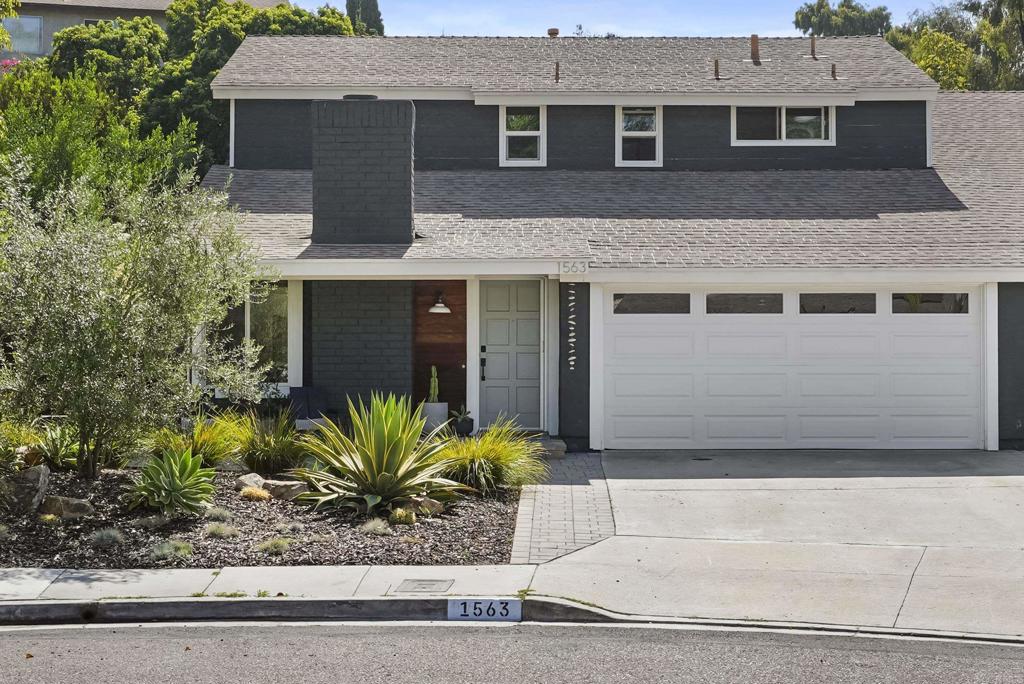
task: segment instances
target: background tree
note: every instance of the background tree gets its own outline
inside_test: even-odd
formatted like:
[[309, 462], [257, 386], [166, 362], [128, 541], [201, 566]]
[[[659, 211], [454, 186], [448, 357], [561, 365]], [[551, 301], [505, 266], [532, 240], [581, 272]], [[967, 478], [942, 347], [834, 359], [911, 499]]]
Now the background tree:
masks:
[[53, 38], [53, 51], [50, 60], [50, 68], [56, 76], [64, 77], [84, 67], [101, 74], [111, 92], [122, 100], [131, 101], [143, 94], [152, 82], [163, 60], [167, 47], [167, 34], [148, 16], [115, 22], [102, 21], [92, 25], [77, 25], [58, 31]]
[[924, 71], [938, 83], [941, 88], [948, 90], [963, 90], [967, 88], [974, 58], [970, 49], [963, 43], [946, 33], [925, 29], [915, 41], [911, 49], [911, 59]]
[[361, 24], [364, 29], [363, 31], [372, 35], [384, 36], [384, 27], [380, 10], [379, 9], [378, 0], [347, 0], [346, 5], [346, 13], [351, 19], [355, 28]]
[[826, 36], [882, 35], [892, 27], [891, 12], [884, 6], [869, 8], [854, 0], [841, 0], [834, 8], [829, 0], [815, 0], [800, 7], [795, 14], [794, 25], [805, 34]]
[[87, 71], [77, 72], [63, 78], [56, 77], [41, 60], [22, 63], [0, 79], [0, 166], [11, 165], [16, 157], [26, 164], [28, 188], [26, 193], [36, 205], [59, 188], [81, 180], [99, 191], [92, 198], [103, 204], [103, 192], [112, 187], [140, 188], [154, 181], [169, 184], [194, 166], [197, 156], [194, 124], [186, 122], [167, 135], [158, 130], [142, 136], [140, 116], [130, 105], [119, 100]]

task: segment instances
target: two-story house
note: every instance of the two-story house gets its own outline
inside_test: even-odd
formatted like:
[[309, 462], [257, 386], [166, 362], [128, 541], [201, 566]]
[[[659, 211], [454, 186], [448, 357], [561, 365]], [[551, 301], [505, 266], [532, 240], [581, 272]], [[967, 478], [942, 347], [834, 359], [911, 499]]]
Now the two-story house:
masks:
[[385, 389], [424, 398], [431, 365], [439, 369], [443, 401], [468, 407], [483, 426], [502, 413], [567, 440], [572, 448], [998, 448], [1000, 440], [1024, 440], [1024, 136], [1024, 93], [939, 93], [935, 83], [881, 38], [352, 38], [248, 37], [213, 83], [214, 96], [231, 101], [230, 162], [209, 172], [207, 187], [230, 185], [230, 200], [247, 213], [243, 229], [282, 280], [270, 301], [249, 307], [239, 325], [266, 347], [284, 385], [316, 387], [339, 409], [347, 397]]

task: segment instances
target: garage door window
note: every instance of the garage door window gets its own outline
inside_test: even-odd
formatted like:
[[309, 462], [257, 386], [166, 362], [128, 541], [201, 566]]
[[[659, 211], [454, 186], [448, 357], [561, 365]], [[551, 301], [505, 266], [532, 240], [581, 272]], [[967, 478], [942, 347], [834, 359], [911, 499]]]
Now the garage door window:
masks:
[[721, 294], [707, 294], [707, 314], [783, 314], [783, 294], [745, 294], [723, 293]]
[[625, 294], [613, 294], [613, 314], [690, 314], [690, 295], [686, 293], [627, 293]]
[[872, 293], [800, 293], [800, 314], [876, 314], [876, 295]]
[[964, 293], [893, 293], [893, 314], [967, 314], [969, 310], [968, 294]]

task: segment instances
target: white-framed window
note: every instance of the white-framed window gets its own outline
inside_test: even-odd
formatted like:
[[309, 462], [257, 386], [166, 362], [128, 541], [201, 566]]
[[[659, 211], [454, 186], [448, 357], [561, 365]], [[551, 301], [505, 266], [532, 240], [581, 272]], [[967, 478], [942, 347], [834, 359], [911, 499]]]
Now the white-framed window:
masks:
[[662, 167], [663, 131], [663, 115], [661, 106], [617, 106], [615, 120], [616, 135], [615, 140], [615, 162], [617, 167]]
[[546, 106], [523, 106], [501, 105], [499, 113], [500, 121], [499, 150], [499, 165], [505, 167], [546, 167]]
[[836, 110], [835, 106], [731, 106], [731, 146], [834, 146], [836, 142], [835, 128]]
[[42, 39], [42, 17], [21, 15], [20, 16], [4, 18], [2, 22], [4, 28], [10, 36], [11, 42], [11, 51], [15, 53], [34, 54], [43, 54]]
[[[270, 366], [266, 381], [285, 391], [289, 385], [288, 368], [288, 284], [286, 280], [274, 284], [268, 291], [266, 299], [257, 303], [247, 302], [229, 312], [227, 324], [229, 337], [239, 342], [244, 338], [248, 338], [261, 347], [259, 362]], [[297, 379], [295, 384], [301, 384], [301, 379]]]

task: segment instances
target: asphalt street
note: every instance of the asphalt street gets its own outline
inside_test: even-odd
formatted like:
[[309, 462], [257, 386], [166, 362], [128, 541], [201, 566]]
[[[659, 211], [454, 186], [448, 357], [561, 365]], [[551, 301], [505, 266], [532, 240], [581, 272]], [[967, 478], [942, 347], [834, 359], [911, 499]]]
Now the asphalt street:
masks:
[[217, 625], [154, 627], [106, 627], [0, 632], [0, 680], [6, 684], [129, 683], [259, 684], [273, 682], [422, 684], [468, 682], [504, 683], [545, 682], [663, 682], [782, 683], [859, 682], [1024, 684], [1024, 648], [1013, 646], [839, 636], [584, 626], [510, 626], [392, 625]]

